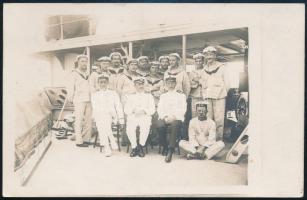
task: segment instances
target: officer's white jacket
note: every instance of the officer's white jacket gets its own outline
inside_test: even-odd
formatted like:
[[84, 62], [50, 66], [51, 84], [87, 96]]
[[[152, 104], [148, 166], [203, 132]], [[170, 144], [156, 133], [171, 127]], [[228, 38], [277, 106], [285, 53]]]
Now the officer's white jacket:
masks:
[[124, 122], [124, 115], [122, 105], [119, 98], [118, 94], [115, 91], [107, 89], [108, 90], [100, 90], [92, 94], [91, 100], [92, 104], [93, 112], [93, 116], [97, 119], [106, 115], [107, 115], [111, 116], [114, 120], [118, 120], [122, 125]]
[[199, 146], [204, 146], [208, 147], [215, 143], [216, 141], [216, 126], [214, 121], [209, 118], [207, 120], [201, 121], [196, 117], [192, 119], [191, 120], [189, 124], [189, 143], [193, 145], [194, 147]]
[[169, 91], [165, 93], [160, 96], [160, 102], [159, 100], [157, 111], [160, 119], [162, 119], [167, 116], [171, 116], [174, 115], [178, 121], [179, 120], [184, 121], [184, 117], [186, 110], [187, 107], [186, 98], [185, 94], [181, 93], [179, 93], [174, 90], [175, 91]]
[[133, 111], [136, 110], [144, 110], [146, 113], [146, 115], [153, 115], [155, 111], [155, 104], [153, 96], [149, 93], [145, 93], [145, 92], [140, 93], [136, 92], [136, 93], [128, 95], [127, 102], [126, 102], [124, 110], [127, 115], [133, 115]]

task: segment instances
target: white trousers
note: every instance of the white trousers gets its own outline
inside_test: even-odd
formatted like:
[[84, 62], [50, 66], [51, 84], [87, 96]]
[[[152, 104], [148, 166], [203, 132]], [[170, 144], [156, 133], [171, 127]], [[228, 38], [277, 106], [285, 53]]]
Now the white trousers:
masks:
[[137, 146], [137, 144], [136, 129], [138, 125], [140, 128], [139, 144], [143, 146], [145, 145], [147, 138], [149, 134], [151, 123], [151, 116], [146, 115], [141, 117], [136, 117], [131, 115], [127, 117], [127, 126], [126, 131], [132, 148], [136, 148]]
[[111, 115], [102, 113], [99, 113], [99, 115], [95, 116], [94, 115], [95, 119], [97, 128], [101, 145], [102, 145], [107, 148], [110, 147], [110, 142], [114, 144], [116, 143], [115, 139], [113, 135], [111, 124], [112, 124], [112, 119]]
[[[204, 153], [207, 157], [209, 159], [210, 159], [220, 152], [225, 146], [225, 144], [221, 141], [217, 141], [205, 150]], [[187, 153], [195, 154], [196, 153], [196, 149], [194, 145], [192, 145], [189, 141], [183, 140], [182, 139], [179, 143], [179, 147], [181, 148]]]
[[207, 117], [215, 121], [216, 125], [216, 132], [217, 140], [222, 140], [223, 138], [224, 125], [225, 111], [225, 98], [221, 99], [207, 99], [208, 101], [208, 112]]
[[82, 144], [84, 141], [88, 143], [91, 137], [92, 123], [92, 112], [91, 103], [89, 102], [74, 102], [74, 106], [75, 124], [75, 128], [76, 144]]

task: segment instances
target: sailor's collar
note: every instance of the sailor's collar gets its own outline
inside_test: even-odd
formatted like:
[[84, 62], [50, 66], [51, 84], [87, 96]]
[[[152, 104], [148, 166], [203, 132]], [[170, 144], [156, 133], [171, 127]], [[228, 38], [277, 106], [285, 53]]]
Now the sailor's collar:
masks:
[[178, 66], [176, 69], [172, 69], [170, 66], [169, 68], [166, 72], [170, 75], [176, 75], [184, 70], [182, 66]]
[[147, 82], [152, 85], [154, 85], [158, 83], [163, 79], [159, 77], [154, 77], [148, 76], [147, 78]]
[[137, 69], [137, 71], [136, 72], [141, 76], [146, 77], [150, 74], [148, 73], [150, 72], [144, 71]]
[[211, 74], [212, 73], [216, 73], [214, 72], [218, 71], [219, 68], [223, 65], [225, 65], [223, 63], [216, 61], [213, 66], [212, 64], [210, 67], [210, 70], [208, 66], [209, 65], [204, 65], [203, 71], [204, 69], [207, 73]]
[[125, 71], [124, 74], [128, 79], [132, 81], [133, 79], [133, 77], [137, 76], [128, 71]]
[[87, 80], [89, 76], [87, 72], [83, 72], [77, 68], [78, 69], [72, 70], [75, 71], [77, 73], [83, 78]]
[[116, 74], [123, 73], [124, 72], [124, 68], [121, 66], [117, 68], [111, 67], [109, 67], [108, 70], [111, 74]]

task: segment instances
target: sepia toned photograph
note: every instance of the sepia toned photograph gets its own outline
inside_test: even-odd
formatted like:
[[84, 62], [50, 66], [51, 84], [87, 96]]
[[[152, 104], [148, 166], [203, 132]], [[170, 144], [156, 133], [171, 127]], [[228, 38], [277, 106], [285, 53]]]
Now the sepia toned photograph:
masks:
[[[259, 31], [252, 20], [237, 20], [240, 16], [227, 18], [227, 8], [224, 15], [212, 11], [210, 5], [141, 4], [9, 4], [4, 6], [4, 26], [10, 27], [4, 31], [4, 45], [8, 52], [3, 58], [15, 62], [11, 70], [16, 76], [4, 78], [4, 88], [13, 89], [14, 97], [8, 104], [14, 111], [10, 117], [10, 142], [10, 162], [8, 170], [12, 172], [12, 184], [15, 189], [9, 193], [13, 196], [123, 196], [190, 196], [217, 195], [220, 187], [220, 195], [237, 195], [244, 192], [257, 175], [257, 156], [257, 136], [249, 137], [259, 131], [257, 124], [260, 99], [258, 84], [260, 71], [254, 74], [260, 62]], [[228, 188], [229, 192], [223, 192], [223, 188]], [[241, 10], [238, 6], [232, 10]], [[250, 105], [254, 111], [250, 113]]]

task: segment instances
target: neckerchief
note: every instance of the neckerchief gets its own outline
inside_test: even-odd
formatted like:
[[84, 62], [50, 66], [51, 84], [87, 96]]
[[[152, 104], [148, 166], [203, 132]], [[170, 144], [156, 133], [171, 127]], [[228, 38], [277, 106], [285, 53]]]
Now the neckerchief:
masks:
[[175, 70], [173, 70], [170, 68], [166, 71], [168, 74], [169, 75], [173, 75], [175, 76], [184, 70], [180, 67], [176, 68]]
[[215, 68], [217, 69], [210, 71], [206, 71], [208, 70], [204, 69], [205, 72], [210, 75], [216, 73], [219, 69], [220, 67]]
[[147, 82], [153, 86], [154, 85], [160, 82], [162, 80], [160, 79], [155, 80], [147, 79]]
[[128, 74], [129, 72], [128, 73], [124, 73], [124, 74], [128, 79], [132, 81], [133, 79], [131, 74]]
[[100, 74], [106, 73], [104, 74], [110, 74], [109, 70], [104, 70], [106, 71], [102, 70]]
[[217, 62], [216, 65], [217, 66], [214, 70], [208, 71], [207, 68], [209, 68], [205, 65], [203, 69], [204, 69], [204, 70], [207, 74], [211, 75], [217, 72], [223, 64], [219, 62]]
[[83, 75], [85, 74], [80, 71], [81, 70], [75, 69], [77, 70], [73, 70], [80, 75], [83, 79], [87, 80], [89, 76], [87, 75]]
[[150, 74], [148, 72], [144, 71], [142, 71], [138, 69], [137, 72], [140, 76], [145, 77], [146, 77]]
[[164, 75], [164, 74], [168, 69], [168, 67], [165, 71], [164, 69], [160, 67], [159, 70], [159, 72], [158, 73], [162, 75]]
[[120, 67], [119, 67], [117, 71], [116, 68], [110, 68], [108, 69], [111, 74], [118, 74], [123, 72], [124, 70], [124, 68]]

